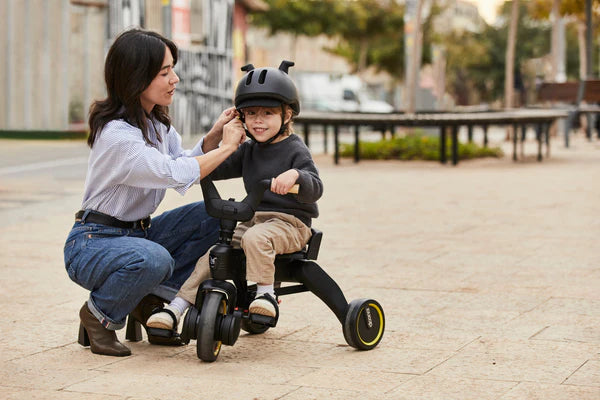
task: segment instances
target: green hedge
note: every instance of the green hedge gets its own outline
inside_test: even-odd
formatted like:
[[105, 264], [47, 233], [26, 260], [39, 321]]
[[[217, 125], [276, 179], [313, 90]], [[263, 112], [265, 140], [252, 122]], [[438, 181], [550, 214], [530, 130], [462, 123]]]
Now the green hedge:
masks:
[[36, 140], [40, 139], [49, 140], [72, 139], [87, 139], [88, 133], [86, 130], [60, 131], [34, 130], [0, 130], [0, 138], [9, 139], [23, 139]]
[[[401, 137], [381, 140], [376, 142], [359, 142], [360, 154], [361, 159], [387, 160], [391, 159], [400, 160], [425, 160], [440, 161], [440, 146], [439, 137], [435, 136], [429, 136], [416, 133]], [[487, 157], [502, 157], [503, 153], [501, 149], [497, 147], [483, 147], [473, 143], [459, 143], [458, 150], [458, 155], [460, 160]], [[340, 153], [340, 157], [354, 157], [354, 144], [341, 144]], [[447, 153], [447, 157], [451, 158], [451, 141], [448, 137], [446, 147]]]

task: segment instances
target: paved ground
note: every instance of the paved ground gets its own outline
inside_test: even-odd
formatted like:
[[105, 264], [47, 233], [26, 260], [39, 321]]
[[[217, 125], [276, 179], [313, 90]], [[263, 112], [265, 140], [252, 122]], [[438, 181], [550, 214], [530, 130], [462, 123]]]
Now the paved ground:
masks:
[[[242, 335], [234, 347], [224, 347], [216, 363], [203, 363], [195, 355], [195, 342], [180, 348], [167, 348], [141, 343], [128, 343], [134, 354], [126, 358], [99, 357], [77, 344], [78, 310], [88, 295], [69, 280], [63, 268], [62, 245], [80, 201], [85, 167], [72, 151], [86, 152], [84, 143], [1, 141], [0, 196], [0, 392], [2, 399], [285, 399], [493, 399], [596, 400], [600, 398], [600, 255], [595, 243], [600, 235], [600, 142], [588, 143], [579, 136], [567, 150], [557, 138], [550, 158], [538, 163], [530, 156], [515, 164], [509, 159], [462, 162], [456, 167], [420, 162], [371, 162], [332, 164], [330, 157], [316, 156], [327, 191], [320, 203], [321, 216], [314, 224], [325, 232], [319, 262], [336, 280], [348, 298], [373, 297], [385, 307], [387, 327], [381, 344], [371, 352], [358, 352], [346, 345], [337, 319], [315, 296], [306, 293], [283, 297], [279, 327], [259, 336]], [[56, 166], [25, 170], [17, 165], [39, 163], [37, 159], [20, 156], [26, 153], [52, 152], [64, 158], [60, 175], [55, 174]], [[171, 192], [160, 209], [170, 208], [202, 198], [198, 187], [183, 198]], [[239, 196], [241, 185], [235, 181], [219, 185], [223, 193]], [[534, 143], [527, 152], [535, 155]]]

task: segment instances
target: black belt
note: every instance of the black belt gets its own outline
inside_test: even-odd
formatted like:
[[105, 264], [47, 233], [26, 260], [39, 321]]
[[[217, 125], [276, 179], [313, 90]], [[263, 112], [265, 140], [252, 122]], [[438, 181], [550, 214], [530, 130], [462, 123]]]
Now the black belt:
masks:
[[[84, 222], [96, 223], [119, 228], [128, 229], [140, 229], [147, 230], [151, 225], [151, 216], [135, 221], [123, 221], [106, 214], [91, 210], [88, 210], [89, 212]], [[75, 220], [80, 222], [87, 210], [79, 210], [75, 215]]]

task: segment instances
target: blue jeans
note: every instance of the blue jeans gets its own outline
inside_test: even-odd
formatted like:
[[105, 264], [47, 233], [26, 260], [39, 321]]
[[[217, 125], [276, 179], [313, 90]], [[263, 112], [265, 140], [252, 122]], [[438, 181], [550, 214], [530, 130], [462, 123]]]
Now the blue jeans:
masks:
[[172, 299], [183, 283], [191, 274], [197, 261], [218, 239], [219, 221], [208, 215], [203, 202], [197, 202], [164, 213], [152, 219], [150, 228], [145, 231], [141, 229], [124, 229], [93, 223], [76, 221], [69, 234], [64, 247], [64, 259], [67, 272], [71, 280], [91, 292], [88, 304], [91, 312], [100, 320], [104, 327], [115, 330], [124, 327], [127, 316], [146, 295], [152, 293], [168, 300]]

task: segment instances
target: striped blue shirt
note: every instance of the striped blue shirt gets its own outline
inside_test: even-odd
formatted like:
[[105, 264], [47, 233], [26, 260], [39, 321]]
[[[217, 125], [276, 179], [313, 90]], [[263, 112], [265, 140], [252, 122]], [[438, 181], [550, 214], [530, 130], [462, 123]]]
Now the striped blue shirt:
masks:
[[[168, 131], [166, 126], [158, 122], [148, 121], [151, 145], [145, 142], [141, 130], [122, 120], [113, 120], [106, 124], [96, 139], [89, 156], [88, 165], [82, 209], [92, 209], [125, 221], [132, 221], [144, 218], [153, 213], [163, 199], [167, 188], [173, 188], [182, 195], [195, 183], [199, 183], [200, 171], [198, 163], [194, 156], [202, 155], [202, 138], [192, 150], [183, 150], [181, 137], [172, 126]], [[163, 142], [157, 141], [153, 126], [159, 130]]]

